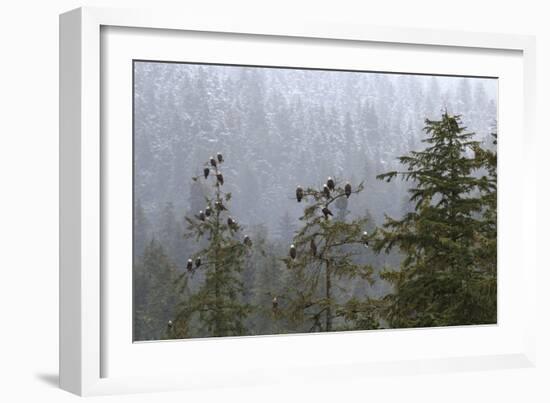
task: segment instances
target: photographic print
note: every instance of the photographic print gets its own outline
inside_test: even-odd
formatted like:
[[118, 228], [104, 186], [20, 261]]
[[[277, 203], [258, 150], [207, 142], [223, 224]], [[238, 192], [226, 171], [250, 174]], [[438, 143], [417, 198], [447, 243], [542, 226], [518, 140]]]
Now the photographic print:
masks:
[[133, 341], [411, 328], [497, 324], [497, 120], [498, 78], [278, 67], [226, 65], [137, 60], [133, 61]]

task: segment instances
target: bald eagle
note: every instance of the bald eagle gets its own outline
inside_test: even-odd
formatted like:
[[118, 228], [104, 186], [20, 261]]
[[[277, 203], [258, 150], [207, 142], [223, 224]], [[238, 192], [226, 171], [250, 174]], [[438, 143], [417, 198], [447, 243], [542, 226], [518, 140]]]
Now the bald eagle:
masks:
[[197, 257], [195, 261], [195, 265], [198, 269], [201, 265], [201, 257]]
[[201, 210], [200, 209], [199, 215], [200, 216], [198, 216], [200, 220], [204, 222], [206, 218], [205, 215], [205, 213]]
[[348, 181], [348, 184], [347, 182], [344, 189], [346, 197], [349, 198], [351, 194], [352, 188], [351, 189], [351, 185]]
[[210, 216], [212, 212], [211, 208], [208, 205], [205, 210], [205, 214], [207, 217], [211, 217]]
[[313, 238], [312, 238], [310, 242], [310, 246], [311, 252], [314, 257], [317, 255], [317, 246]]
[[207, 167], [205, 167], [204, 170], [204, 178], [207, 179], [209, 175], [210, 171], [211, 170]]
[[333, 179], [329, 176], [327, 180], [327, 182], [326, 184], [331, 191], [333, 191], [335, 188], [335, 183]]
[[192, 259], [188, 259], [187, 264], [187, 270], [190, 271], [191, 271], [193, 267], [193, 263]]
[[215, 157], [210, 157], [210, 164], [214, 167], [218, 166], [217, 165], [217, 163], [215, 159], [213, 158]]
[[325, 184], [323, 187], [323, 191], [324, 195], [326, 198], [330, 198], [330, 191], [329, 187]]
[[222, 173], [218, 173], [216, 176], [217, 179], [220, 185], [223, 185], [224, 183], [224, 179]]
[[290, 257], [294, 260], [296, 257], [297, 253], [296, 248], [294, 244], [291, 244], [289, 251], [289, 253]]
[[364, 231], [362, 236], [364, 245], [367, 249], [369, 246], [368, 234], [367, 231]]
[[220, 201], [216, 201], [215, 204], [216, 209], [220, 210], [221, 211], [226, 210], [225, 206]]
[[252, 246], [252, 242], [249, 236], [247, 235], [245, 235], [243, 241], [244, 245], [248, 246], [246, 247], [250, 247]]
[[325, 206], [326, 207], [323, 207], [322, 212], [324, 215], [326, 220], [329, 216], [333, 216], [332, 212], [328, 209], [329, 208]]
[[232, 217], [228, 217], [227, 221], [227, 225], [231, 228], [234, 228], [236, 226], [236, 222]]
[[173, 323], [170, 319], [167, 323], [167, 326], [170, 330], [173, 326]]
[[274, 311], [278, 309], [278, 300], [276, 296], [274, 298], [273, 296], [272, 303], [272, 308]]
[[223, 162], [223, 158], [222, 154], [218, 152], [217, 155], [217, 159], [219, 163], [222, 163]]
[[297, 186], [296, 191], [296, 198], [298, 202], [301, 202], [304, 196], [304, 192], [302, 187], [301, 186]]

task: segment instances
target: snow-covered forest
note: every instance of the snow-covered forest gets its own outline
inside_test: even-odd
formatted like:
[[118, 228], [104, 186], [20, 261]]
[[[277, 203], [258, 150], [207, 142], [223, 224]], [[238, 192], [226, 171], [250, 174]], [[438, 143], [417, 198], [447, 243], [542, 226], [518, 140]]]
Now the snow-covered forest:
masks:
[[[407, 289], [395, 273], [417, 270], [425, 261], [412, 268], [412, 249], [427, 250], [423, 245], [401, 244], [396, 232], [410, 230], [409, 224], [385, 228], [388, 218], [399, 219], [416, 210], [421, 224], [426, 210], [411, 199], [411, 188], [423, 186], [423, 176], [409, 178], [376, 177], [387, 172], [417, 169], [425, 160], [411, 167], [401, 157], [430, 146], [421, 140], [438, 136], [460, 146], [443, 152], [454, 156], [465, 178], [473, 177], [462, 184], [442, 167], [442, 178], [452, 177], [459, 191], [450, 200], [475, 198], [480, 204], [461, 211], [458, 223], [460, 234], [442, 247], [474, 257], [482, 242], [496, 242], [496, 229], [488, 217], [492, 201], [491, 172], [494, 155], [494, 180], [496, 185], [497, 79], [419, 75], [147, 62], [134, 62], [134, 340], [348, 330], [494, 322], [489, 313], [478, 317], [461, 308], [441, 306], [443, 320], [431, 322], [421, 319], [408, 321], [390, 305]], [[472, 284], [464, 299], [475, 293], [488, 293], [487, 307], [492, 313], [492, 279], [484, 275], [496, 272], [496, 247], [493, 255], [476, 258], [461, 265], [475, 274], [447, 280], [451, 288]], [[439, 208], [447, 193], [430, 195], [427, 204]], [[297, 202], [297, 186], [305, 191], [304, 200]], [[334, 186], [323, 194], [328, 177], [333, 178]], [[211, 285], [216, 286], [214, 304], [209, 299]], [[465, 311], [453, 321], [449, 317], [458, 309]], [[295, 245], [297, 256], [289, 256], [290, 245]], [[330, 203], [332, 216], [321, 213]], [[216, 201], [226, 203], [218, 215]], [[441, 263], [442, 270], [459, 262]], [[344, 184], [349, 183], [353, 191], [349, 195]], [[317, 206], [309, 216], [307, 206]], [[416, 317], [419, 305], [410, 309]], [[224, 266], [213, 261], [224, 258]], [[213, 212], [203, 217], [208, 206]], [[439, 289], [434, 295], [448, 295]], [[437, 122], [430, 126], [425, 119]]]

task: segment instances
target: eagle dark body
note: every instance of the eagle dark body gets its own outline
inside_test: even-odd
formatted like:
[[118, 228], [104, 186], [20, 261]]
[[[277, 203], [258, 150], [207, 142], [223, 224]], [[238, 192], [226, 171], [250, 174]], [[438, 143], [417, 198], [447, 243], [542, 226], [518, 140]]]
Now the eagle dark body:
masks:
[[325, 206], [324, 208], [323, 206], [322, 213], [323, 213], [325, 218], [328, 219], [329, 216], [333, 216], [333, 214], [329, 208]]
[[218, 173], [216, 176], [217, 180], [220, 185], [223, 185], [224, 183], [224, 179], [222, 173]]
[[199, 218], [201, 221], [205, 221], [206, 218], [205, 213], [201, 210], [199, 213]]
[[222, 163], [223, 161], [223, 155], [221, 153], [217, 153], [217, 159], [219, 163]]
[[201, 258], [199, 257], [198, 258], [197, 257], [195, 261], [195, 265], [198, 269], [201, 265]]
[[190, 259], [188, 259], [186, 268], [187, 268], [188, 271], [191, 271], [193, 268], [193, 261]]
[[312, 238], [310, 242], [310, 246], [311, 252], [314, 257], [317, 255], [317, 246], [314, 239]]
[[332, 177], [328, 177], [327, 182], [326, 184], [330, 191], [333, 191], [335, 188], [335, 183]]
[[290, 247], [289, 252], [290, 257], [293, 259], [295, 259], [297, 255], [296, 247], [293, 243]]
[[323, 193], [326, 198], [330, 198], [330, 191], [329, 187], [325, 184], [323, 187]]
[[304, 192], [302, 187], [300, 186], [299, 185], [296, 189], [296, 198], [298, 202], [301, 202], [304, 196]]
[[207, 179], [209, 175], [210, 171], [211, 170], [207, 167], [205, 167], [203, 173], [204, 171], [204, 178]]
[[210, 217], [212, 212], [211, 208], [208, 205], [205, 210], [205, 215], [208, 217]]
[[346, 197], [349, 198], [351, 194], [352, 190], [351, 185], [348, 181], [348, 184], [347, 182], [344, 189]]

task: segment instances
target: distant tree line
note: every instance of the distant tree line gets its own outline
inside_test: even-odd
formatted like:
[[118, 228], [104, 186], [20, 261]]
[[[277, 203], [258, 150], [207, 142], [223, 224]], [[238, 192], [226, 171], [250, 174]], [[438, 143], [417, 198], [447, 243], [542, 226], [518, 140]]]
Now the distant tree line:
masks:
[[[376, 224], [382, 224], [385, 214], [397, 217], [408, 208], [406, 183], [399, 181], [384, 183], [375, 179], [378, 174], [402, 168], [396, 158], [420, 147], [423, 134], [424, 118], [437, 119], [443, 108], [454, 114], [462, 114], [465, 124], [487, 148], [491, 147], [490, 131], [496, 131], [496, 85], [491, 80], [455, 77], [421, 76], [374, 73], [243, 67], [239, 66], [204, 66], [191, 64], [135, 62], [134, 194], [146, 217], [151, 231], [159, 236], [175, 229], [167, 227], [167, 216], [175, 215], [169, 226], [180, 225], [178, 231], [184, 231], [184, 216], [199, 209], [208, 190], [204, 184], [191, 181], [191, 175], [200, 176], [204, 159], [219, 150], [226, 156], [225, 173], [233, 176], [223, 187], [233, 198], [233, 215], [240, 217], [241, 224], [252, 227], [264, 224], [270, 237], [283, 239], [280, 222], [286, 215], [294, 225], [304, 211], [289, 196], [289, 188], [301, 183], [319, 187], [328, 176], [347, 179], [352, 183], [364, 182], [365, 189], [348, 208], [351, 216], [362, 216], [367, 210]], [[189, 252], [171, 255], [178, 265], [184, 265]]]

